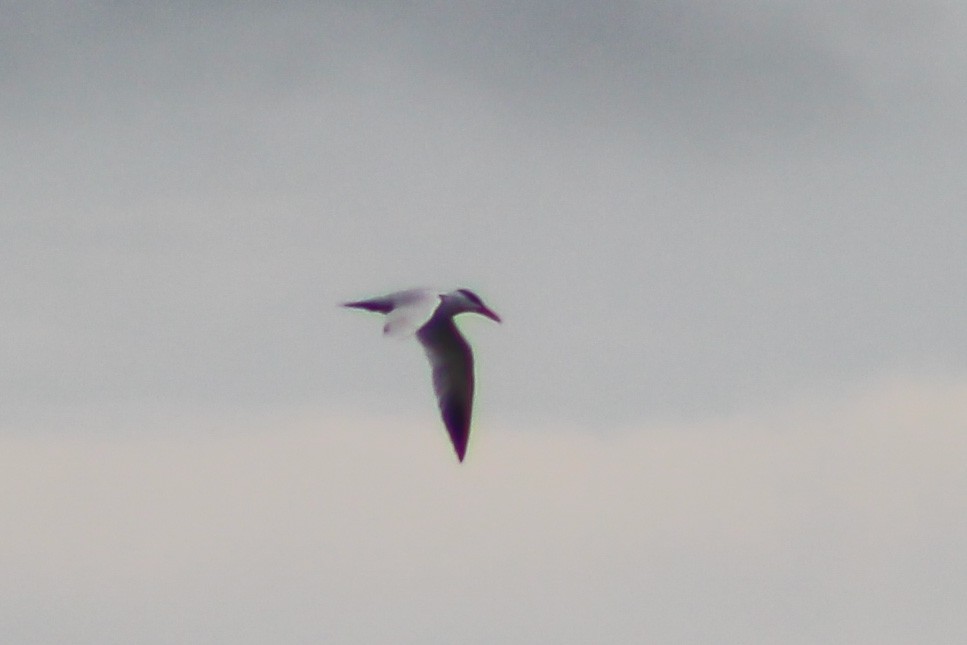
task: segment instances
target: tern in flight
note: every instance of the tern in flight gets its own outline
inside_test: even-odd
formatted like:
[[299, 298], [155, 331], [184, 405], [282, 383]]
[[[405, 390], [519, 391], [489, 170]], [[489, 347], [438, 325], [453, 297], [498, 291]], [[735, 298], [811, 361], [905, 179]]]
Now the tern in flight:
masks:
[[433, 383], [443, 420], [449, 434], [458, 458], [462, 462], [466, 452], [470, 428], [474, 387], [473, 358], [471, 348], [454, 323], [454, 316], [467, 312], [481, 314], [499, 323], [501, 318], [486, 306], [476, 294], [467, 289], [460, 289], [447, 293], [426, 289], [411, 289], [371, 299], [345, 303], [345, 307], [358, 308], [385, 314], [384, 335], [404, 337], [415, 333], [431, 362]]

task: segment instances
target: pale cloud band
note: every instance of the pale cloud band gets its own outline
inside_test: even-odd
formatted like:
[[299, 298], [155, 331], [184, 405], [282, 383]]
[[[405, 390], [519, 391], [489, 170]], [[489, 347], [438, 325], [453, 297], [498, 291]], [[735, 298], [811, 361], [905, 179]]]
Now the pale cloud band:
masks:
[[479, 427], [466, 465], [457, 466], [433, 417], [406, 420], [304, 411], [242, 422], [214, 416], [176, 421], [172, 432], [90, 433], [0, 438], [0, 513], [6, 519], [0, 561], [4, 632], [11, 642], [163, 642], [260, 643], [280, 636], [283, 642], [588, 642], [605, 638], [609, 642], [952, 643], [965, 634], [967, 491], [967, 384], [896, 381], [834, 400], [811, 400], [737, 418], [686, 426], [629, 427], [602, 437], [578, 428]]

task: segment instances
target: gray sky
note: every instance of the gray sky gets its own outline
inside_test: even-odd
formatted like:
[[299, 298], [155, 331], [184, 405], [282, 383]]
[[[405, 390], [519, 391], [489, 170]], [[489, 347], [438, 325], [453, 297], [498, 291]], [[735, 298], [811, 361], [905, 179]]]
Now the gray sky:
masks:
[[[7, 295], [1, 299], [0, 517], [0, 635], [5, 642], [393, 642], [962, 643], [967, 636], [967, 498], [967, 334], [966, 190], [967, 12], [958, 3], [610, 3], [204, 3], [0, 3], [0, 264]], [[336, 308], [338, 301], [422, 284], [474, 288], [506, 321], [462, 320], [477, 352], [479, 397], [468, 462], [457, 467], [435, 412], [425, 360], [415, 344], [382, 340], [378, 318]]]

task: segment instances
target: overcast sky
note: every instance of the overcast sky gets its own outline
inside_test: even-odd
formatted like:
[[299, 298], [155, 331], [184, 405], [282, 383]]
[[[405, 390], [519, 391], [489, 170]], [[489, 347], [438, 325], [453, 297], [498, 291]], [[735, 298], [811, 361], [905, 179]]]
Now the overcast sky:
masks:
[[[21, 643], [453, 643], [961, 643], [967, 641], [967, 297], [967, 9], [955, 2], [493, 2], [114, 3], [0, 2], [0, 272], [0, 392], [0, 641]], [[477, 355], [477, 409], [467, 462], [458, 466], [437, 415], [425, 360], [416, 343], [382, 339], [378, 317], [337, 307], [338, 302], [420, 285], [473, 288], [505, 321], [462, 320]]]

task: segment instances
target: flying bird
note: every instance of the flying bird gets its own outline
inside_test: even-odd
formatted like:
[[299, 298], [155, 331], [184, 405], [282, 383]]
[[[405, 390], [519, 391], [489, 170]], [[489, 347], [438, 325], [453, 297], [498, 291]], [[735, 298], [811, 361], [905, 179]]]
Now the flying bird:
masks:
[[477, 295], [468, 289], [459, 289], [447, 293], [426, 289], [410, 289], [371, 299], [345, 303], [344, 307], [357, 308], [386, 314], [384, 334], [397, 337], [404, 337], [415, 333], [431, 362], [433, 383], [442, 417], [458, 458], [462, 462], [466, 452], [470, 428], [474, 386], [473, 357], [471, 348], [454, 323], [454, 316], [467, 312], [481, 314], [499, 323], [501, 318], [485, 305]]

